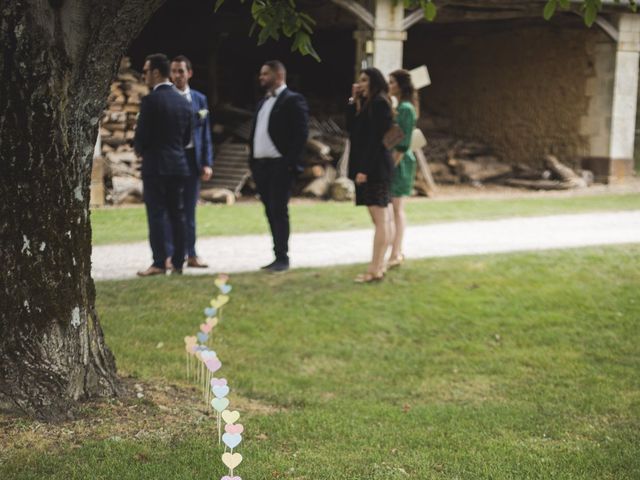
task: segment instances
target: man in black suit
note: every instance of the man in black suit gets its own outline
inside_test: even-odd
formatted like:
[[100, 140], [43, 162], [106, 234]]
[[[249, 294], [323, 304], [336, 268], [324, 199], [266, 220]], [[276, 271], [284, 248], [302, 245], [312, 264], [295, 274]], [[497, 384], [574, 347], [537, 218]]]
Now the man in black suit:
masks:
[[147, 270], [138, 272], [138, 276], [148, 276], [166, 273], [165, 262], [166, 258], [164, 224], [165, 214], [169, 217], [175, 249], [172, 259], [171, 273], [181, 273], [184, 261], [185, 241], [185, 217], [183, 199], [185, 180], [189, 173], [185, 151], [185, 147], [191, 141], [192, 113], [190, 104], [183, 98], [169, 81], [170, 67], [169, 59], [164, 54], [155, 54], [147, 57], [143, 69], [144, 80], [151, 89], [151, 93], [142, 99], [134, 140], [135, 151], [142, 159], [142, 173], [144, 196], [148, 220], [150, 242], [153, 255], [153, 263]]
[[266, 96], [259, 102], [254, 119], [250, 140], [251, 151], [250, 166], [258, 192], [263, 203], [273, 238], [275, 261], [262, 268], [272, 272], [282, 272], [289, 269], [288, 243], [290, 230], [288, 207], [294, 177], [302, 170], [301, 161], [308, 135], [308, 109], [306, 101], [303, 96], [288, 89], [286, 85], [286, 69], [280, 61], [268, 61], [261, 68], [259, 78], [260, 84], [266, 91]]

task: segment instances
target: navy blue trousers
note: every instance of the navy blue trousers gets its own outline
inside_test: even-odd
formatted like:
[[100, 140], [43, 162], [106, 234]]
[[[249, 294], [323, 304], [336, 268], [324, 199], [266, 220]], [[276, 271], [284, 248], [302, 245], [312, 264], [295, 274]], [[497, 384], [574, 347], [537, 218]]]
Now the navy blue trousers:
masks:
[[[176, 251], [184, 252], [185, 236], [184, 191], [185, 177], [171, 175], [143, 176], [143, 195], [147, 213], [150, 245], [153, 253], [153, 266], [160, 268], [165, 268], [165, 261], [168, 255], [165, 243], [167, 218]], [[184, 255], [174, 255], [172, 257], [173, 266], [181, 270], [184, 262]]]
[[[200, 172], [198, 172], [195, 161], [195, 153], [193, 149], [188, 149], [186, 152], [191, 175], [185, 178], [185, 183], [183, 197], [186, 229], [185, 233], [184, 254], [189, 257], [193, 257], [197, 256], [195, 247], [196, 239], [196, 208], [199, 197], [200, 189]], [[171, 225], [167, 216], [165, 224], [165, 245], [167, 256], [173, 256], [174, 250], [174, 245]]]

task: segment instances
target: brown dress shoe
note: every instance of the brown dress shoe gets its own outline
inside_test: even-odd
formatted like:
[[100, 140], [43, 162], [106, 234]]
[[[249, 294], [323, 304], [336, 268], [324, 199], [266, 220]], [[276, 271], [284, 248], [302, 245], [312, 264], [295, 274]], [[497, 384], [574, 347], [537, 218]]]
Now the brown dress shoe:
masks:
[[208, 268], [208, 264], [202, 262], [200, 258], [198, 257], [188, 257], [187, 261], [187, 265], [188, 267], [197, 268]]
[[141, 277], [145, 277], [157, 275], [164, 275], [166, 272], [166, 270], [158, 267], [150, 266], [147, 270], [143, 271], [139, 271], [138, 270], [137, 275]]

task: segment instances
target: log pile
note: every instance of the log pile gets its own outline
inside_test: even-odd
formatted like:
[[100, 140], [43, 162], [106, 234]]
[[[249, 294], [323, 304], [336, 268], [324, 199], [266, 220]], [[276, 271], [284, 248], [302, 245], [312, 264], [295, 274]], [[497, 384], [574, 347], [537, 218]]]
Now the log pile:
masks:
[[101, 152], [104, 168], [107, 201], [114, 204], [127, 203], [137, 203], [142, 201], [142, 184], [140, 171], [141, 165], [134, 152], [133, 143], [137, 118], [140, 108], [141, 99], [149, 92], [148, 87], [142, 82], [140, 74], [131, 68], [130, 60], [126, 57], [122, 60], [118, 74], [111, 85], [106, 109], [101, 120], [99, 133], [101, 142]]
[[[491, 183], [538, 190], [562, 190], [587, 187], [592, 182], [593, 175], [587, 171], [576, 172], [552, 155], [547, 155], [541, 169], [520, 165], [512, 165], [501, 160], [489, 146], [479, 142], [461, 139], [442, 133], [432, 132], [427, 135], [428, 143], [424, 150], [433, 177], [436, 183], [445, 184], [470, 184], [479, 188], [487, 183]], [[422, 179], [418, 171], [416, 182], [417, 187], [421, 185]]]

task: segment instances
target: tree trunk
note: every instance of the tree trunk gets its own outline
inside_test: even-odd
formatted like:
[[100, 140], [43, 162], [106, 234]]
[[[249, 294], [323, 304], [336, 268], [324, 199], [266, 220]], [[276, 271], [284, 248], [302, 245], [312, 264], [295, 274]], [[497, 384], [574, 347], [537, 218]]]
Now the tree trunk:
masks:
[[101, 112], [105, 105], [109, 83], [127, 46], [163, 0], [0, 0], [0, 70], [2, 74], [0, 85], [0, 331], [0, 396], [28, 414], [43, 419], [59, 419], [69, 415], [75, 401], [96, 396], [112, 396], [118, 392], [115, 361], [105, 343], [95, 308], [95, 291], [91, 273], [91, 232], [89, 214], [89, 190], [92, 156]]

